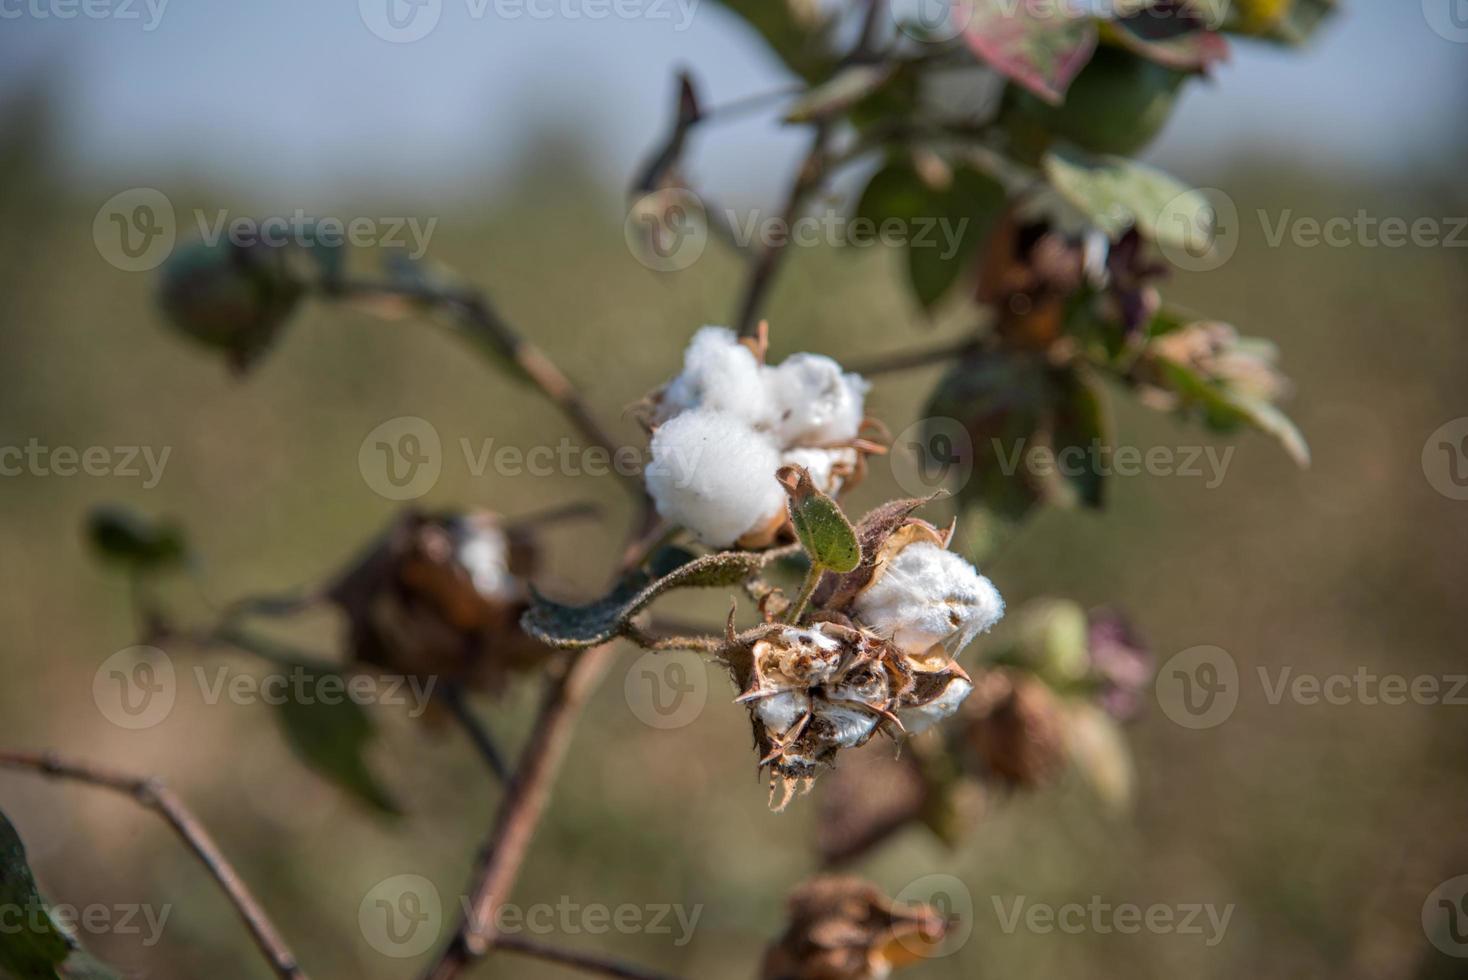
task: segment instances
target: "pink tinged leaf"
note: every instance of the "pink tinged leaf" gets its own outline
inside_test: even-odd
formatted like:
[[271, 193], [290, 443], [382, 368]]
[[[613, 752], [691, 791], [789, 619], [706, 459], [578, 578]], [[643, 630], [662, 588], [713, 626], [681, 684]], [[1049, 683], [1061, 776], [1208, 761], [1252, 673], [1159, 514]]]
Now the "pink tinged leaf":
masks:
[[1060, 104], [1069, 85], [1093, 55], [1098, 42], [1099, 32], [1092, 18], [1067, 11], [1059, 0], [956, 0], [955, 15], [957, 23], [964, 24], [963, 36], [970, 48], [996, 71], [1050, 103]]

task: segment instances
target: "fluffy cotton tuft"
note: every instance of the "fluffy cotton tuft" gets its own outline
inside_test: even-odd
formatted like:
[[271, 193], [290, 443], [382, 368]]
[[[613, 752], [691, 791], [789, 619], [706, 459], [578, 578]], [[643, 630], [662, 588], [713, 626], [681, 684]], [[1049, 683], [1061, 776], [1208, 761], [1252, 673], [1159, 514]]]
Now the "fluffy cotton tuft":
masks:
[[918, 541], [903, 548], [884, 566], [873, 583], [856, 598], [853, 609], [856, 619], [912, 656], [921, 656], [938, 644], [955, 657], [976, 635], [987, 630], [1003, 616], [1003, 601], [994, 585], [961, 557], [928, 541]]
[[947, 684], [943, 691], [935, 698], [921, 705], [897, 709], [896, 714], [909, 735], [920, 734], [953, 714], [973, 690], [973, 684], [961, 677], [954, 676]]
[[773, 422], [775, 411], [764, 376], [766, 371], [750, 348], [740, 342], [730, 329], [706, 325], [696, 332], [684, 354], [684, 369], [663, 391], [658, 418], [665, 420], [694, 408], [730, 413], [755, 428], [768, 428]]
[[[726, 546], [770, 523], [783, 508], [784, 495], [774, 475], [782, 464], [806, 466], [818, 487], [835, 495], [859, 462], [856, 449], [847, 445], [858, 435], [868, 383], [857, 375], [843, 373], [838, 362], [818, 354], [795, 354], [778, 366], [762, 365], [754, 352], [726, 328], [706, 326], [696, 332], [685, 352], [683, 371], [658, 394], [654, 416], [653, 461], [647, 472], [647, 485], [663, 518], [687, 527], [709, 545]], [[681, 458], [708, 449], [709, 457], [691, 478]], [[698, 422], [670, 426], [697, 414]]]
[[694, 532], [705, 543], [714, 547], [731, 546], [739, 537], [775, 519], [785, 506], [785, 493], [774, 476], [780, 464], [779, 453], [771, 441], [732, 414], [700, 409], [683, 413], [667, 421], [654, 432], [651, 444], [652, 460], [645, 473], [646, 486], [661, 516]]
[[870, 384], [858, 375], [844, 372], [836, 361], [823, 355], [799, 352], [777, 366], [766, 368], [765, 378], [775, 410], [777, 435], [785, 446], [826, 446], [849, 442], [857, 436], [864, 414], [864, 400]]

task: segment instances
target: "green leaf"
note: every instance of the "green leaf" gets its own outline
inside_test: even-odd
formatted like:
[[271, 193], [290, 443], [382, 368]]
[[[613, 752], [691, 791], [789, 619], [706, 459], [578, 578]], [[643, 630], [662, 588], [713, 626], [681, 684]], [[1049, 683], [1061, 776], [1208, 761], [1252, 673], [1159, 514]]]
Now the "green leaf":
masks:
[[1184, 407], [1198, 409], [1206, 424], [1217, 431], [1230, 432], [1242, 427], [1250, 427], [1274, 437], [1294, 462], [1302, 468], [1309, 467], [1311, 457], [1307, 442], [1295, 424], [1275, 406], [1259, 399], [1246, 396], [1207, 379], [1185, 365], [1165, 360], [1160, 362], [1162, 376], [1168, 388], [1182, 398]]
[[327, 701], [320, 696], [322, 680], [333, 672], [296, 668], [305, 672], [307, 689], [316, 693], [312, 698], [285, 697], [278, 706], [277, 717], [288, 745], [304, 764], [374, 808], [388, 814], [397, 815], [402, 811], [368, 767], [365, 752], [376, 733], [375, 725], [364, 707], [344, 694], [349, 677], [338, 673], [342, 694]]
[[1187, 187], [1165, 173], [1124, 158], [1107, 156], [1093, 156], [1070, 146], [1048, 151], [1041, 164], [1051, 184], [1060, 195], [1083, 212], [1100, 229], [1115, 241], [1134, 225], [1144, 237], [1159, 244], [1186, 248], [1188, 228], [1203, 227], [1201, 216], [1210, 206], [1205, 195]]
[[786, 123], [802, 123], [838, 115], [879, 90], [892, 78], [894, 70], [890, 64], [858, 64], [843, 68], [828, 80], [806, 92], [788, 111], [785, 117]]
[[814, 485], [807, 469], [799, 466], [785, 466], [776, 475], [786, 489], [788, 510], [794, 529], [803, 548], [810, 557], [813, 566], [841, 573], [851, 572], [861, 564], [862, 550], [855, 530], [836, 502]]
[[853, 217], [867, 219], [879, 232], [884, 222], [899, 221], [905, 231], [909, 283], [914, 295], [926, 311], [942, 299], [966, 270], [974, 267], [977, 253], [996, 224], [1007, 200], [1003, 185], [992, 176], [970, 166], [960, 166], [954, 170], [950, 183], [944, 188], [929, 187], [909, 164], [892, 163], [877, 172], [869, 181]]
[[522, 618], [521, 625], [529, 635], [550, 646], [565, 649], [583, 648], [607, 642], [622, 634], [635, 616], [666, 592], [682, 588], [730, 587], [740, 584], [758, 572], [770, 559], [770, 553], [722, 552], [690, 560], [688, 554], [680, 549], [670, 549], [654, 561], [653, 573], [638, 573], [628, 577], [605, 597], [588, 605], [570, 606], [556, 603], [538, 594]]
[[973, 52], [996, 71], [1048, 102], [1060, 105], [1069, 85], [1094, 54], [1098, 40], [1098, 31], [1093, 18], [1064, 13], [1065, 5], [1049, 0], [966, 0], [955, 15], [958, 23], [965, 24], [963, 38]]
[[73, 950], [68, 939], [47, 911], [26, 858], [24, 847], [15, 829], [4, 814], [0, 812], [0, 909], [19, 917], [18, 928], [0, 929], [0, 973], [7, 973], [20, 980], [53, 980], [59, 976], [56, 969]]
[[181, 528], [167, 521], [152, 521], [135, 511], [118, 505], [99, 505], [89, 512], [86, 525], [86, 538], [100, 558], [127, 566], [134, 571], [159, 571], [185, 564], [189, 555], [186, 537]]

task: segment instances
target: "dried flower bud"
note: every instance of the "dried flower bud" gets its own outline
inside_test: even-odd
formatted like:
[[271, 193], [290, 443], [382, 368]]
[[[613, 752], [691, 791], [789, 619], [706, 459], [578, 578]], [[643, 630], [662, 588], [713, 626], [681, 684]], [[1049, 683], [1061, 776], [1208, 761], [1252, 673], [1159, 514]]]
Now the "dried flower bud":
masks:
[[1091, 674], [1100, 684], [1098, 699], [1101, 708], [1117, 720], [1126, 721], [1136, 716], [1144, 703], [1153, 678], [1154, 660], [1150, 650], [1123, 615], [1116, 611], [1102, 608], [1089, 613], [1088, 645]]
[[937, 909], [926, 905], [899, 905], [886, 898], [876, 886], [857, 878], [829, 876], [811, 879], [797, 887], [789, 898], [789, 923], [782, 937], [767, 949], [761, 972], [762, 980], [883, 980], [895, 968], [914, 962], [935, 951], [946, 933], [947, 924]]
[[1041, 682], [1017, 672], [993, 671], [979, 679], [976, 694], [969, 701], [965, 738], [981, 764], [985, 773], [1012, 787], [1031, 788], [1049, 783], [1059, 774], [1066, 761], [1066, 726], [1061, 707], [1055, 695]]
[[873, 447], [859, 439], [868, 384], [857, 375], [844, 373], [834, 359], [814, 354], [796, 354], [777, 366], [763, 364], [764, 343], [740, 339], [723, 327], [700, 328], [686, 351], [683, 372], [649, 398], [647, 420], [652, 430], [652, 461], [645, 474], [648, 490], [663, 517], [694, 532], [704, 543], [714, 546], [764, 547], [785, 532], [784, 498], [773, 475], [783, 465], [800, 465], [809, 470], [816, 485], [830, 495], [854, 484], [863, 473], [862, 455]]
[[548, 649], [523, 633], [518, 622], [529, 601], [525, 578], [532, 570], [537, 548], [527, 537], [508, 531], [493, 514], [482, 511], [433, 517], [410, 511], [397, 520], [378, 543], [331, 588], [330, 596], [348, 617], [351, 658], [400, 673], [440, 677], [475, 689], [498, 690], [512, 671], [527, 669], [544, 662]]
[[[1148, 344], [1147, 356], [1190, 369], [1209, 381], [1220, 384], [1245, 397], [1262, 402], [1276, 402], [1289, 393], [1289, 383], [1277, 367], [1278, 351], [1271, 342], [1252, 338], [1243, 338], [1232, 325], [1219, 322], [1199, 321], [1161, 335]], [[1153, 390], [1151, 400], [1165, 402], [1166, 396]]]

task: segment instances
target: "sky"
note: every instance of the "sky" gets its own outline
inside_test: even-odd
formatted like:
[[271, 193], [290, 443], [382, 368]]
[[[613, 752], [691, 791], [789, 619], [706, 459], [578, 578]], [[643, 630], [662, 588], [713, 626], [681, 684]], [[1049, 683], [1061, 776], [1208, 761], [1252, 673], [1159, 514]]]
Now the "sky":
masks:
[[[773, 90], [791, 81], [755, 34], [710, 0], [0, 0], [0, 90], [15, 93], [40, 76], [55, 96], [67, 169], [86, 179], [123, 182], [203, 170], [251, 187], [311, 196], [350, 188], [393, 189], [408, 197], [476, 190], [514, 170], [535, 130], [574, 129], [584, 134], [591, 167], [625, 182], [669, 118], [673, 71], [693, 68], [709, 104]], [[1393, 170], [1442, 156], [1448, 136], [1460, 147], [1468, 106], [1468, 0], [1342, 0], [1348, 8], [1302, 52], [1242, 43], [1212, 84], [1192, 86], [1152, 156], [1182, 169], [1258, 152], [1347, 169]], [[805, 137], [766, 118], [752, 118], [702, 136], [696, 166], [700, 185], [753, 200], [776, 193]], [[388, 3], [425, 5], [400, 29], [386, 18]]]

